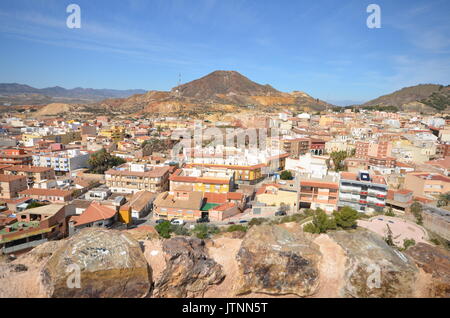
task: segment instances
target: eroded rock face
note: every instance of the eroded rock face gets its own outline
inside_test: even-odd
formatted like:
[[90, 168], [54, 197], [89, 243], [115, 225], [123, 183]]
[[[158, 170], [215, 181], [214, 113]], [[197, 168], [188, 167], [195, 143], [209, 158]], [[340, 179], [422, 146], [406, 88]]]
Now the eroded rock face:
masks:
[[418, 273], [418, 269], [410, 258], [388, 246], [380, 236], [365, 230], [356, 230], [351, 232], [345, 231], [333, 231], [328, 234], [334, 241], [342, 247], [345, 252], [347, 258], [346, 262], [344, 280], [345, 284], [340, 293], [342, 297], [410, 297], [414, 296], [414, 285], [416, 281]]
[[162, 247], [166, 260], [166, 266], [159, 279], [155, 284], [155, 288], [152, 297], [202, 297], [209, 287], [222, 282], [225, 276], [222, 270], [222, 266], [209, 257], [204, 241], [196, 238], [179, 237], [175, 237], [164, 241]]
[[432, 246], [428, 244], [418, 243], [418, 244], [410, 248], [405, 253], [409, 255], [424, 272], [431, 275], [430, 280], [427, 285], [427, 289], [428, 297], [450, 297], [450, 253], [444, 249]]
[[318, 278], [319, 274], [318, 265], [321, 255], [317, 246], [308, 239], [297, 224], [289, 226], [274, 226], [264, 225], [251, 227], [245, 236], [237, 256], [240, 274], [235, 290], [237, 295], [249, 293], [264, 293], [278, 295], [294, 294], [300, 296], [307, 296], [313, 294], [317, 287], [319, 282]]
[[[142, 253], [139, 243], [128, 234], [119, 231], [96, 228], [86, 228], [69, 239], [58, 249], [51, 256], [42, 270], [42, 280], [50, 297], [142, 297], [147, 295], [151, 287], [151, 271]], [[80, 289], [76, 285], [76, 268], [79, 268], [80, 276]]]

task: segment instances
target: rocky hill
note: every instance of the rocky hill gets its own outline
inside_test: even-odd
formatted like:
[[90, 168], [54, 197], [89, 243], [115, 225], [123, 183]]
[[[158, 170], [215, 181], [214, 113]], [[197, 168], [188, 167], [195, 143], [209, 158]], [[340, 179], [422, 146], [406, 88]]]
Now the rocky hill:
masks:
[[394, 106], [400, 110], [407, 111], [438, 112], [448, 110], [450, 107], [450, 85], [446, 86], [431, 84], [421, 84], [415, 86], [407, 87], [387, 95], [382, 96], [361, 105], [362, 108], [373, 107], [383, 107]]
[[216, 71], [201, 78], [176, 87], [169, 91], [150, 91], [144, 94], [135, 95], [128, 98], [107, 99], [92, 105], [85, 105], [80, 108], [85, 111], [98, 112], [107, 111], [128, 114], [132, 113], [145, 114], [166, 114], [175, 113], [179, 115], [187, 115], [194, 116], [200, 114], [219, 112], [237, 112], [243, 109], [252, 109], [260, 111], [282, 110], [287, 108], [295, 110], [323, 110], [330, 105], [323, 101], [314, 98], [305, 93], [296, 91], [291, 93], [286, 93], [278, 91], [269, 85], [262, 85], [254, 82], [235, 71]]
[[[127, 231], [108, 230], [97, 228], [86, 228], [69, 239], [45, 243], [12, 261], [0, 262], [0, 297], [213, 297], [420, 297], [450, 297], [450, 252], [421, 242], [403, 253], [388, 246], [380, 236], [362, 229], [347, 231], [335, 231], [328, 234], [314, 235], [304, 233], [298, 223], [285, 224], [252, 226], [246, 234], [241, 232], [223, 233], [206, 240], [189, 237], [179, 236], [168, 239], [159, 239], [153, 230], [134, 229]], [[79, 286], [73, 274], [75, 270], [79, 270]]]

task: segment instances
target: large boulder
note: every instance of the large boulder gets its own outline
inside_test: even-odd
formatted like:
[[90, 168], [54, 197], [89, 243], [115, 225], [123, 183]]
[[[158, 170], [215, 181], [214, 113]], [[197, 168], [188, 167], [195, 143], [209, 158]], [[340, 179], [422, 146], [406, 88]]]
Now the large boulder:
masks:
[[[97, 228], [86, 228], [65, 241], [63, 245], [52, 254], [42, 270], [42, 280], [49, 297], [144, 297], [149, 293], [151, 286], [151, 270], [148, 265], [138, 242], [128, 234], [120, 231]], [[77, 282], [77, 271], [79, 275], [79, 286]]]
[[427, 280], [427, 288], [426, 292], [428, 297], [450, 297], [450, 252], [446, 250], [423, 243], [418, 243], [418, 244], [408, 249], [406, 252], [429, 277]]
[[340, 292], [341, 297], [356, 297], [360, 298], [369, 297], [379, 297], [383, 298], [402, 297], [414, 297], [414, 286], [418, 274], [418, 270], [413, 261], [401, 252], [387, 245], [383, 238], [376, 234], [362, 229], [350, 231], [330, 231], [328, 234], [344, 251], [347, 258], [345, 267], [344, 280], [345, 284]]
[[163, 241], [162, 248], [166, 261], [165, 268], [158, 279], [155, 283], [155, 287], [152, 297], [202, 297], [207, 290], [211, 287], [222, 282], [225, 276], [222, 269], [222, 266], [209, 257], [207, 249], [204, 241], [196, 238], [180, 237], [176, 237]]
[[237, 256], [239, 271], [239, 277], [235, 284], [236, 294], [261, 293], [275, 295], [286, 295], [293, 294], [299, 296], [307, 296], [314, 293], [319, 283], [319, 273], [318, 266], [321, 256], [317, 245], [313, 243], [303, 232], [298, 224], [291, 224], [287, 225], [264, 225], [251, 227], [244, 238]]

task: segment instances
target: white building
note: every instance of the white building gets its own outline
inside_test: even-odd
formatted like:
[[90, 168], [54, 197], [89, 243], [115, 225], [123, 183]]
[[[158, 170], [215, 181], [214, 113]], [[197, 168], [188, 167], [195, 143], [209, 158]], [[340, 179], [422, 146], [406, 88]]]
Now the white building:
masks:
[[78, 169], [83, 168], [87, 168], [88, 166], [89, 153], [78, 149], [73, 149], [69, 150], [50, 153], [44, 153], [37, 155], [33, 155], [33, 165], [40, 167], [49, 167], [53, 168], [57, 172], [69, 172]]

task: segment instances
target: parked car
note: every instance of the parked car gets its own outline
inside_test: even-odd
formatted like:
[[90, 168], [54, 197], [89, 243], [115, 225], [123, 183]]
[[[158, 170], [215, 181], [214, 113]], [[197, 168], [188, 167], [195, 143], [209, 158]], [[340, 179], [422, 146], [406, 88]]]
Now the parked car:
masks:
[[180, 219], [172, 219], [170, 223], [174, 225], [182, 225], [184, 224], [184, 220]]
[[155, 221], [157, 223], [155, 224], [160, 224], [166, 221], [166, 220], [163, 219], [159, 219]]
[[394, 224], [394, 222], [390, 220], [388, 220], [388, 222]]
[[197, 219], [197, 221], [195, 222], [200, 223], [206, 223], [210, 222], [209, 219], [210, 218], [205, 217], [207, 218], [201, 218]]
[[246, 220], [240, 220], [239, 223], [248, 223], [248, 221]]
[[230, 225], [234, 225], [236, 223], [231, 221], [226, 224]]
[[275, 216], [285, 216], [288, 214], [284, 211], [277, 211], [276, 213], [275, 211]]

